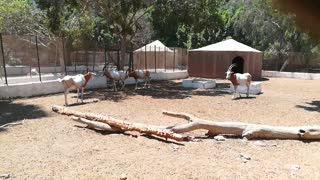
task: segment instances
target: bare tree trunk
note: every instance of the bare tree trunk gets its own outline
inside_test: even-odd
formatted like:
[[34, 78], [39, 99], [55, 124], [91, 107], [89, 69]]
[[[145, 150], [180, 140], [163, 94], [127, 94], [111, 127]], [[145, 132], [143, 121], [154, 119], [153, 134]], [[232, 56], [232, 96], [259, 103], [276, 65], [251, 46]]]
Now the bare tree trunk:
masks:
[[287, 139], [310, 140], [320, 140], [320, 126], [307, 126], [293, 127], [277, 126], [253, 124], [237, 122], [214, 122], [198, 118], [186, 113], [179, 113], [164, 111], [163, 114], [174, 117], [183, 118], [189, 121], [187, 124], [178, 125], [169, 127], [148, 125], [140, 123], [136, 123], [120, 120], [107, 116], [91, 113], [84, 113], [68, 109], [60, 106], [54, 105], [52, 108], [53, 111], [64, 115], [72, 115], [79, 116], [72, 118], [83, 123], [87, 124], [93, 128], [114, 132], [133, 131], [154, 135], [161, 137], [173, 139], [177, 141], [187, 141], [191, 139], [190, 137], [177, 133], [182, 133], [200, 129], [208, 130], [208, 135], [215, 135], [224, 134], [233, 135], [250, 139]]
[[281, 72], [285, 70], [290, 63], [290, 59], [286, 59], [282, 66], [281, 65], [280, 72]]
[[73, 116], [72, 115], [72, 120], [82, 123], [86, 124], [88, 127], [88, 128], [101, 130], [111, 132], [125, 132], [122, 129], [111, 126], [105, 123], [94, 121], [89, 120], [84, 118]]
[[52, 109], [53, 111], [58, 113], [61, 114], [70, 116], [71, 115], [77, 116], [83, 118], [94, 121], [96, 121], [108, 124], [114, 127], [119, 128], [124, 131], [137, 131], [141, 133], [143, 133], [155, 135], [161, 137], [172, 139], [177, 141], [181, 141], [186, 140], [187, 137], [184, 136], [179, 134], [174, 133], [170, 130], [166, 129], [165, 127], [157, 126], [146, 125], [141, 123], [133, 123], [126, 121], [120, 120], [107, 116], [91, 113], [84, 113], [77, 111], [71, 110], [60, 106], [54, 105], [53, 104]]
[[127, 47], [126, 40], [127, 42], [126, 36], [123, 36], [121, 39], [121, 46], [120, 44], [121, 48], [121, 55], [120, 55], [121, 57], [119, 65], [120, 69], [120, 70], [124, 70], [124, 65], [126, 57], [126, 53]]
[[235, 122], [214, 122], [197, 118], [191, 115], [184, 113], [177, 113], [165, 111], [162, 113], [169, 116], [183, 118], [189, 121], [189, 123], [172, 127], [171, 130], [176, 133], [180, 133], [187, 132], [198, 129], [205, 129], [209, 131], [208, 134], [212, 135], [225, 134], [230, 134], [247, 138], [248, 139], [292, 139], [315, 140], [320, 140], [320, 126], [311, 126], [291, 127], [275, 126], [254, 124]]

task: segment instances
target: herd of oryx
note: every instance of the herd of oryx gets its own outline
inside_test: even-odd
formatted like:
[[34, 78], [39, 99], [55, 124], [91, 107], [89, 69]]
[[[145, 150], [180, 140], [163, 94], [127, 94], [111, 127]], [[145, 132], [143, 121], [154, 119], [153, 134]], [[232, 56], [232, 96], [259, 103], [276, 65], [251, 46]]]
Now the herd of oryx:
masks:
[[[112, 70], [108, 69], [104, 66], [102, 75], [111, 81], [112, 81], [113, 89], [115, 91], [117, 91], [116, 83], [122, 83], [121, 91], [125, 86], [125, 80], [130, 77], [134, 78], [136, 83], [135, 89], [137, 89], [139, 79], [143, 79], [145, 83], [143, 87], [151, 87], [150, 80], [151, 79], [149, 70], [138, 70], [128, 71], [130, 70], [124, 71]], [[58, 81], [62, 83], [64, 87], [65, 105], [68, 106], [67, 95], [70, 90], [77, 90], [77, 102], [78, 104], [79, 94], [81, 89], [81, 103], [83, 103], [83, 92], [89, 81], [93, 79], [96, 74], [91, 72], [89, 72], [85, 74], [80, 74], [72, 76], [68, 75], [61, 79], [59, 77]], [[248, 73], [234, 73], [232, 69], [238, 65], [234, 64], [231, 64], [228, 69], [226, 73], [226, 79], [230, 80], [233, 85], [234, 89], [232, 99], [236, 99], [237, 89], [238, 86], [247, 86], [247, 91], [246, 95], [249, 96], [249, 90], [252, 79], [252, 76]], [[241, 97], [240, 92], [238, 97]]]

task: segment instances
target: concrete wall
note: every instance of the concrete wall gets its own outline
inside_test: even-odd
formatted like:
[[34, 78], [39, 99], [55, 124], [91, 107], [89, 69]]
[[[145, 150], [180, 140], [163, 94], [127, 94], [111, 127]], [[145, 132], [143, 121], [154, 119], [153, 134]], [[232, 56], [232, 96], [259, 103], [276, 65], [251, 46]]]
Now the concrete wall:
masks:
[[[37, 82], [26, 83], [10, 84], [9, 86], [3, 85], [5, 86], [0, 86], [0, 99], [4, 99], [20, 97], [26, 97], [43, 95], [56, 93], [60, 93], [64, 91], [63, 86], [63, 85], [56, 80], [47, 80], [49, 81]], [[172, 72], [164, 73], [166, 72], [155, 73], [151, 73], [151, 80], [166, 80], [179, 79], [183, 79], [188, 77], [188, 75], [187, 71], [181, 71], [179, 72]], [[96, 76], [93, 80], [88, 83], [87, 89], [102, 88], [106, 87], [106, 78], [103, 76]], [[126, 80], [126, 84], [134, 84], [135, 80], [132, 78], [130, 78]]]
[[306, 73], [290, 72], [286, 72], [270, 71], [262, 71], [262, 76], [265, 77], [272, 77], [289, 78], [303, 79], [310, 80], [320, 80], [320, 74], [318, 73]]

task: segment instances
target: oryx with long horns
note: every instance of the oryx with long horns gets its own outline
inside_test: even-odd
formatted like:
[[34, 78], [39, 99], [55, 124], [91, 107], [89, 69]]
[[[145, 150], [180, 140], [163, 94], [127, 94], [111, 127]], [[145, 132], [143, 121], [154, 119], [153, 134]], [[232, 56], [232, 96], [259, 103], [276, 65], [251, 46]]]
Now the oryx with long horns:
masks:
[[[248, 73], [242, 73], [244, 74], [238, 73], [234, 73], [232, 70], [232, 68], [238, 66], [235, 64], [231, 64], [228, 69], [226, 73], [226, 79], [230, 80], [233, 85], [234, 89], [234, 91], [232, 99], [235, 99], [237, 91], [238, 86], [247, 86], [247, 92], [246, 94], [248, 98], [249, 96], [249, 90], [252, 79], [252, 76]], [[239, 95], [241, 98], [240, 92]]]

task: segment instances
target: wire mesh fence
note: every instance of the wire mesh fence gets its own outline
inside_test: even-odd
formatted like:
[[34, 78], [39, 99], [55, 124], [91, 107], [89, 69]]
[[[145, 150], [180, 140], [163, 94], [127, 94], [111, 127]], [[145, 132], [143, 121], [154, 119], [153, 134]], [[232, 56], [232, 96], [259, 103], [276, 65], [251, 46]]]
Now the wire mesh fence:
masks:
[[296, 52], [291, 52], [285, 57], [279, 57], [279, 55], [275, 54], [271, 54], [265, 55], [263, 62], [263, 70], [277, 71], [292, 72], [297, 72], [316, 73], [320, 73], [320, 59], [319, 55], [310, 53], [308, 54]]
[[72, 75], [81, 73], [92, 72], [101, 73], [105, 66], [109, 69], [123, 70], [146, 69], [156, 72], [165, 71], [174, 71], [185, 70], [187, 67], [187, 50], [180, 48], [166, 48], [158, 46], [150, 47], [146, 46], [142, 49], [130, 47], [126, 52], [121, 52], [119, 47], [109, 48], [108, 45], [92, 40], [77, 42], [69, 38], [32, 36], [24, 36], [0, 35], [0, 44], [1, 48], [0, 55], [0, 85], [51, 80], [67, 75]]

